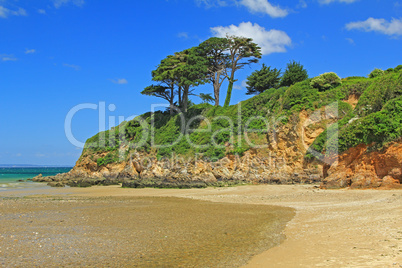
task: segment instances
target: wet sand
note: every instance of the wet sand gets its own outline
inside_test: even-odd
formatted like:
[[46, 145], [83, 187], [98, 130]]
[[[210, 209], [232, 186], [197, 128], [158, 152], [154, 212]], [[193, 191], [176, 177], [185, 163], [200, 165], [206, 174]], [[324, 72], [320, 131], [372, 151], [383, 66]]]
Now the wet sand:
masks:
[[[377, 190], [320, 190], [311, 186], [298, 185], [294, 186], [279, 186], [265, 185], [263, 186], [247, 186], [227, 188], [217, 188], [180, 190], [170, 189], [122, 189], [116, 186], [104, 187], [96, 187], [85, 189], [59, 189], [43, 190], [42, 195], [62, 195], [67, 193], [81, 198], [114, 197], [147, 197], [151, 196], [170, 197], [178, 197], [216, 202], [221, 203], [282, 206], [296, 209], [296, 215], [287, 224], [284, 230], [286, 238], [281, 244], [256, 255], [248, 260], [246, 267], [402, 267], [402, 230], [401, 226], [402, 210], [402, 191], [398, 190], [381, 191]], [[36, 193], [27, 191], [12, 193], [13, 196], [22, 196]], [[244, 264], [236, 260], [232, 266], [240, 266]], [[209, 266], [206, 262], [200, 266]]]
[[285, 237], [281, 234], [287, 222], [294, 216], [294, 209], [260, 205], [222, 203], [171, 197], [79, 197], [60, 196], [56, 197], [20, 197], [2, 198], [0, 208], [0, 266], [11, 267], [31, 267], [36, 265], [41, 267], [80, 266], [105, 267], [232, 267], [244, 264], [253, 256], [279, 244]]

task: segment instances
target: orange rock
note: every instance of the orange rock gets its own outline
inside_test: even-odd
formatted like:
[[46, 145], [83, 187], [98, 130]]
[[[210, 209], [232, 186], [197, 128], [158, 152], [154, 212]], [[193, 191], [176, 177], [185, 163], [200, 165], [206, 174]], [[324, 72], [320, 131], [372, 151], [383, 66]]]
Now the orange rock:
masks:
[[332, 164], [329, 168], [327, 166], [324, 170], [324, 179], [321, 186], [323, 188], [342, 188], [346, 187], [357, 188], [400, 188], [402, 181], [402, 142], [396, 142], [381, 151], [367, 151], [368, 145], [360, 145], [350, 149], [340, 156], [338, 161]]
[[402, 188], [402, 187], [401, 183], [397, 180], [390, 176], [385, 176], [382, 180], [381, 188]]

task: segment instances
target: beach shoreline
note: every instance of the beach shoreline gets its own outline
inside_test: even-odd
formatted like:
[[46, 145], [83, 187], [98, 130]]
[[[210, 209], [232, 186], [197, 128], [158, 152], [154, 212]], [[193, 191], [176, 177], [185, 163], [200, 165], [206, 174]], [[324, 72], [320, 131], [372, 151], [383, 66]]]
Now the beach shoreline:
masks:
[[65, 188], [36, 190], [36, 192], [24, 191], [3, 192], [0, 196], [45, 196], [64, 195], [82, 197], [177, 197], [216, 202], [279, 206], [292, 208], [296, 209], [296, 215], [286, 226], [284, 230], [286, 237], [285, 241], [279, 245], [253, 257], [245, 267], [394, 267], [402, 266], [402, 231], [398, 223], [402, 212], [402, 192], [398, 190], [320, 190], [316, 186], [306, 185], [258, 185], [221, 188], [193, 189], [127, 189], [116, 186], [109, 186], [86, 188]]

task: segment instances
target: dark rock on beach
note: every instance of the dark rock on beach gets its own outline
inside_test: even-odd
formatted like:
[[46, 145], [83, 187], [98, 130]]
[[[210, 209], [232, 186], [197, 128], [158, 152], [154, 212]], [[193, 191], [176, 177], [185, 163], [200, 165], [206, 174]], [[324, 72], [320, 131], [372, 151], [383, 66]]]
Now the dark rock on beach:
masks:
[[53, 187], [65, 187], [65, 184], [62, 182], [50, 182], [46, 185]]

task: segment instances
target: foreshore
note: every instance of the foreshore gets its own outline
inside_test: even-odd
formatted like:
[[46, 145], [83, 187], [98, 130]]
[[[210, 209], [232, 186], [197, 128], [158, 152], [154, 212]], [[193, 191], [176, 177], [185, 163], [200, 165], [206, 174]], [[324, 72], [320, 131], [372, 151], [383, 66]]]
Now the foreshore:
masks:
[[398, 190], [320, 190], [316, 186], [306, 185], [260, 185], [223, 188], [191, 189], [186, 190], [170, 189], [126, 189], [115, 186], [84, 188], [41, 189], [35, 192], [25, 191], [16, 191], [1, 193], [1, 197], [26, 196], [34, 195], [40, 197], [65, 195], [71, 197], [84, 198], [91, 198], [110, 197], [114, 198], [133, 197], [139, 198], [154, 197], [168, 197], [185, 198], [223, 203], [281, 206], [295, 209], [296, 214], [287, 224], [283, 231], [286, 238], [281, 244], [256, 255], [249, 260], [245, 267], [394, 267], [400, 267], [402, 263], [402, 230], [400, 226], [400, 220], [402, 213], [402, 191]]

